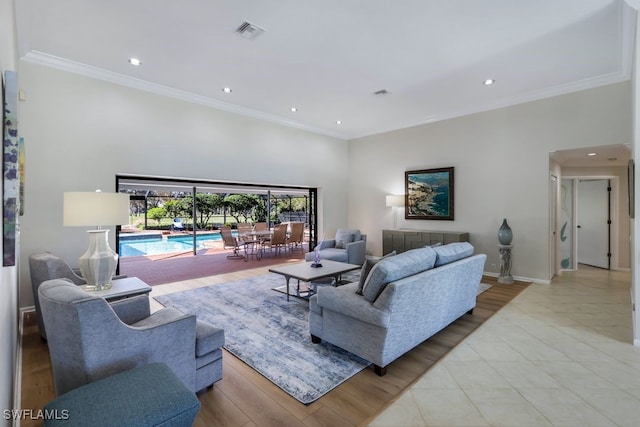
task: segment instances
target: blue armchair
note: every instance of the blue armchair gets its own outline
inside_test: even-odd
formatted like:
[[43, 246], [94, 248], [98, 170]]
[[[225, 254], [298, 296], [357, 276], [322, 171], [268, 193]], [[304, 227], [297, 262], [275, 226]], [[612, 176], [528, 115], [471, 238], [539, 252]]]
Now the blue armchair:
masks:
[[[81, 276], [79, 271], [71, 268], [64, 260], [48, 252], [43, 252], [30, 255], [29, 262], [32, 290], [40, 334], [43, 339], [47, 339], [46, 331], [42, 317], [41, 312], [38, 295], [38, 288], [45, 280], [60, 279], [67, 279], [79, 286], [86, 285], [86, 280]], [[128, 310], [134, 312], [149, 305], [142, 299], [131, 300], [122, 302], [117, 306], [122, 310]], [[126, 275], [118, 275], [113, 278], [115, 279], [126, 277]], [[122, 318], [122, 311], [117, 314]]]
[[147, 296], [137, 296], [129, 299], [145, 298], [147, 302], [146, 310], [138, 312], [134, 323], [127, 324], [118, 316], [116, 306], [119, 302], [108, 304], [105, 299], [87, 292], [66, 279], [46, 280], [38, 289], [41, 310], [47, 332], [54, 384], [57, 396], [76, 388], [120, 372], [151, 363], [165, 363], [188, 388], [195, 392], [211, 386], [222, 377], [222, 347], [224, 343], [224, 331], [196, 318], [171, 308], [163, 308], [151, 314]]
[[[361, 233], [359, 229], [338, 229], [334, 239], [326, 240], [319, 243], [319, 253], [320, 259], [324, 259], [360, 265], [364, 264], [366, 251], [366, 235]], [[314, 250], [305, 255], [305, 261], [313, 261], [315, 257]]]

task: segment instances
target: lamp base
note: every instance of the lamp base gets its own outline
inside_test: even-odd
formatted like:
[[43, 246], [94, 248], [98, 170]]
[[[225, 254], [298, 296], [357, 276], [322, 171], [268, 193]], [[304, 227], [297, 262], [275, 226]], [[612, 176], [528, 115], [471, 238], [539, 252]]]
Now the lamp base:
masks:
[[111, 280], [115, 272], [117, 266], [118, 256], [110, 247], [108, 243], [108, 229], [89, 230], [89, 248], [79, 259], [80, 270], [83, 277], [88, 284], [82, 287], [88, 291], [101, 291], [111, 288]]

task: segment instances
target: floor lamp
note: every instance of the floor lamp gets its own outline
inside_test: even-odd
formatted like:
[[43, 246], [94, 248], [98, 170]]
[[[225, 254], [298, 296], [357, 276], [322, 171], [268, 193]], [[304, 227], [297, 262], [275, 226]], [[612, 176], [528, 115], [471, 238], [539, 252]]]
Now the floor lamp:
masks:
[[398, 207], [403, 207], [405, 204], [405, 199], [404, 195], [386, 195], [386, 207], [392, 207], [392, 211], [394, 224], [393, 228], [396, 229], [397, 227], [397, 211]]
[[97, 226], [96, 230], [89, 230], [89, 248], [79, 259], [80, 270], [83, 277], [87, 282], [86, 290], [93, 290], [97, 291], [109, 289], [111, 285], [111, 280], [116, 271], [118, 256], [110, 247], [108, 241], [108, 235], [109, 229], [102, 229], [103, 226], [129, 224], [129, 195], [122, 193], [110, 193], [98, 191], [94, 192], [64, 192], [64, 226]]

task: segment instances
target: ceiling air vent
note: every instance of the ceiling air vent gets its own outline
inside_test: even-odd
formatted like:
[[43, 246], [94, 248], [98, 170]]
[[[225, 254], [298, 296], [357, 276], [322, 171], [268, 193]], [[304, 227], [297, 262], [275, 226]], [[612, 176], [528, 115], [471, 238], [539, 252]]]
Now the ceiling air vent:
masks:
[[266, 30], [253, 24], [248, 22], [244, 22], [234, 31], [240, 35], [245, 38], [250, 39], [255, 39]]
[[382, 89], [372, 93], [377, 96], [383, 96], [392, 93], [385, 89]]

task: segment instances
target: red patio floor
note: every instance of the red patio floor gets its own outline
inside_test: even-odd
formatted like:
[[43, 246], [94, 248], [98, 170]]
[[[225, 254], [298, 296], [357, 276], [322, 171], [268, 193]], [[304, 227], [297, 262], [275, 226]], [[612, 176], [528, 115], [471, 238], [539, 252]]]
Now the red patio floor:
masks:
[[150, 285], [156, 285], [228, 273], [241, 270], [257, 268], [279, 264], [292, 260], [303, 260], [306, 248], [302, 250], [287, 251], [278, 255], [272, 254], [266, 254], [260, 261], [253, 259], [247, 261], [227, 258], [231, 251], [218, 249], [207, 249], [198, 251], [197, 256], [191, 253], [175, 254], [169, 254], [158, 256], [125, 257], [120, 259], [120, 273], [132, 277], [137, 277]]

